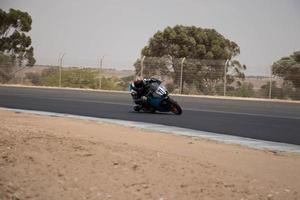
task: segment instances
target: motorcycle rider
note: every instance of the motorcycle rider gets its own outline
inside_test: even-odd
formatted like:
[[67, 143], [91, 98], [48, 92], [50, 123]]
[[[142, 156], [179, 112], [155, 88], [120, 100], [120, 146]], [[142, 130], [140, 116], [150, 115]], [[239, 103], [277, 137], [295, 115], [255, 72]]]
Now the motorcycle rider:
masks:
[[138, 111], [139, 110], [143, 107], [149, 110], [154, 112], [155, 111], [147, 102], [147, 96], [148, 96], [150, 91], [149, 91], [151, 83], [157, 82], [155, 83], [161, 84], [161, 81], [157, 79], [153, 78], [147, 79], [143, 79], [142, 77], [138, 77], [137, 79], [130, 84], [129, 89], [131, 93], [132, 98], [136, 105], [134, 108], [134, 110]]

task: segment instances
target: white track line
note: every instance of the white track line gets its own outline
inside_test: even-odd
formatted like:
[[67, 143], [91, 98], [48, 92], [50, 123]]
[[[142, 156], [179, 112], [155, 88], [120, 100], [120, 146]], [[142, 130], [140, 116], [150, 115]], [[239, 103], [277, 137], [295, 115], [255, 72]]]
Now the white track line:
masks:
[[194, 111], [203, 112], [210, 112], [214, 113], [229, 114], [240, 115], [255, 116], [271, 118], [275, 118], [292, 119], [299, 120], [300, 118], [300, 117], [288, 116], [282, 116], [270, 115], [254, 113], [239, 112], [225, 111], [212, 110], [206, 109], [189, 108], [185, 108], [184, 110]]
[[33, 110], [13, 109], [0, 107], [0, 110], [5, 110], [17, 112], [34, 114], [48, 116], [52, 116], [72, 118], [87, 120], [102, 123], [111, 123], [120, 125], [128, 127], [131, 127], [160, 132], [165, 133], [170, 133], [172, 134], [188, 136], [196, 138], [202, 138], [221, 142], [231, 144], [237, 144], [257, 149], [263, 149], [275, 151], [290, 152], [296, 153], [300, 153], [300, 145], [296, 145], [283, 143], [260, 140], [235, 136], [221, 134], [209, 132], [201, 131], [194, 130], [190, 129], [175, 127], [163, 125], [149, 123], [120, 120], [108, 119], [102, 118], [88, 117], [76, 115], [65, 114], [49, 112], [37, 111]]

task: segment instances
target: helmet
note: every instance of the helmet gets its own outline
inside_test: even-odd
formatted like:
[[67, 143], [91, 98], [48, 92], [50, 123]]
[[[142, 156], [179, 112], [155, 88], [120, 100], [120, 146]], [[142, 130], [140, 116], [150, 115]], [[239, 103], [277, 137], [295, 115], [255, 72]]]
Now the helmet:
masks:
[[140, 88], [144, 86], [144, 84], [143, 80], [137, 80], [133, 82], [135, 88]]
[[136, 88], [140, 88], [144, 86], [144, 84], [145, 86], [144, 81], [142, 77], [137, 77], [133, 83], [133, 86]]

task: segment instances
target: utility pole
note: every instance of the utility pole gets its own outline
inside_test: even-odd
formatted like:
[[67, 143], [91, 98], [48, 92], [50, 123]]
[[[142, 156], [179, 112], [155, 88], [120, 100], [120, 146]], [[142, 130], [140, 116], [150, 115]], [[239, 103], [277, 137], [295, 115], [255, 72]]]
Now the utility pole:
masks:
[[59, 59], [60, 63], [59, 72], [59, 87], [61, 87], [61, 82], [62, 70], [62, 66], [63, 58], [66, 54], [67, 53], [63, 53], [61, 57]]
[[180, 94], [182, 94], [183, 90], [183, 65], [186, 58], [184, 57], [181, 62], [181, 68], [180, 83]]
[[227, 88], [226, 85], [227, 87], [227, 67], [229, 60], [230, 59], [227, 59], [224, 66], [224, 96], [226, 96], [226, 92]]
[[142, 56], [141, 61], [141, 74], [140, 72], [142, 79], [143, 77], [144, 63], [145, 56]]

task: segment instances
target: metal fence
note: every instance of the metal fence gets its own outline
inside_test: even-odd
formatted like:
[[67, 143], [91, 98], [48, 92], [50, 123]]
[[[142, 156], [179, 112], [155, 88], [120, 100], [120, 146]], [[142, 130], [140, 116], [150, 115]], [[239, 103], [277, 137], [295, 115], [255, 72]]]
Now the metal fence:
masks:
[[293, 86], [291, 82], [283, 80], [282, 78], [271, 75], [269, 71], [265, 76], [245, 76], [244, 73], [247, 70], [241, 65], [233, 61], [223, 60], [203, 60], [180, 58], [173, 58], [169, 56], [162, 57], [143, 57], [135, 63], [136, 75], [146, 78], [154, 77], [162, 80], [169, 90], [174, 93], [185, 94], [230, 96], [262, 98], [300, 100], [300, 90]]
[[128, 84], [138, 76], [146, 78], [154, 77], [162, 80], [171, 93], [193, 95], [235, 96], [240, 97], [253, 97], [258, 98], [281, 99], [300, 100], [300, 90], [294, 86], [291, 82], [284, 80], [282, 78], [270, 75], [270, 71], [266, 70], [265, 76], [244, 76], [245, 70], [243, 66], [232, 61], [224, 60], [203, 60], [180, 58], [173, 58], [170, 56], [164, 56], [160, 57], [143, 57], [134, 61], [132, 70], [120, 70], [112, 69], [104, 62], [102, 67], [102, 58], [97, 66], [93, 67], [64, 67], [61, 58], [57, 66], [44, 66], [33, 68], [28, 68], [18, 73], [9, 83], [14, 83], [28, 85], [36, 85], [62, 87], [85, 88], [111, 90], [128, 90]]

